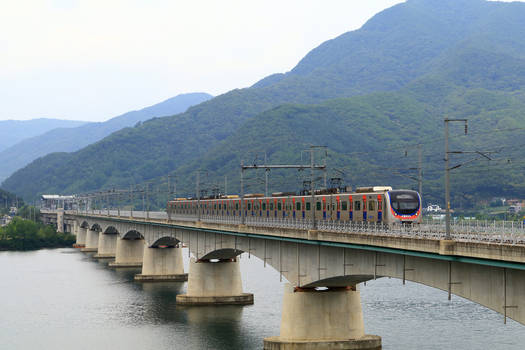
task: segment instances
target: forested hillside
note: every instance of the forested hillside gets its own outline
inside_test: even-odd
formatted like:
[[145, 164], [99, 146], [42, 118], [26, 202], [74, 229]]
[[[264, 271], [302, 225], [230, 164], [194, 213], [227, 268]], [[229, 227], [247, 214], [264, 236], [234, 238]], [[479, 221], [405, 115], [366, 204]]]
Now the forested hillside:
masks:
[[[460, 125], [453, 126], [451, 147], [460, 150], [496, 150], [493, 159], [469, 163], [455, 171], [453, 178], [456, 199], [466, 203], [475, 195], [482, 197], [508, 194], [525, 195], [523, 174], [525, 111], [525, 23], [525, 4], [488, 2], [479, 0], [411, 0], [379, 13], [358, 30], [328, 41], [313, 50], [289, 73], [273, 75], [246, 89], [235, 90], [193, 107], [185, 113], [171, 117], [155, 119], [115, 133], [97, 143], [71, 154], [57, 153], [37, 160], [5, 181], [2, 186], [29, 197], [43, 192], [74, 193], [113, 187], [123, 187], [151, 180], [158, 182], [168, 173], [176, 174], [179, 193], [192, 193], [195, 187], [194, 174], [197, 169], [208, 169], [207, 183], [222, 183], [224, 174], [228, 176], [230, 192], [238, 189], [239, 165], [241, 160], [262, 162], [261, 154], [265, 151], [271, 163], [301, 161], [301, 151], [312, 144], [328, 146], [328, 163], [331, 176], [343, 177], [350, 185], [390, 184], [413, 187], [414, 182], [405, 176], [413, 176], [417, 158], [416, 145], [422, 144], [425, 198], [439, 201], [442, 192], [443, 152], [443, 120], [445, 116], [469, 119], [469, 136], [459, 136], [463, 130]], [[304, 174], [277, 172], [271, 175], [272, 189], [298, 189]], [[477, 153], [455, 156], [454, 161], [461, 165]], [[252, 179], [250, 191], [261, 191], [260, 180]]]

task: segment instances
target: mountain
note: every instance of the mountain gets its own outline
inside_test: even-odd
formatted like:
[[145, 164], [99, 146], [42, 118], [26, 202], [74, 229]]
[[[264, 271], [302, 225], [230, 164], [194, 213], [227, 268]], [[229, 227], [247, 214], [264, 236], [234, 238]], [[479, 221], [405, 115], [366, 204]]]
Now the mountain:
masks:
[[213, 97], [207, 93], [189, 93], [179, 95], [149, 107], [136, 111], [131, 111], [103, 122], [89, 124], [73, 128], [69, 127], [60, 127], [23, 140], [0, 152], [0, 181], [6, 178], [18, 169], [28, 164], [36, 158], [55, 152], [73, 152], [101, 139], [115, 131], [155, 117], [159, 117], [176, 114], [186, 111], [188, 107], [196, 105]]
[[76, 127], [87, 123], [86, 122], [44, 118], [37, 118], [39, 119], [25, 120], [10, 120], [0, 121], [0, 152], [13, 145], [27, 138], [33, 137], [44, 133], [50, 130], [61, 127]]
[[[176, 173], [178, 192], [193, 193], [195, 186], [193, 178], [197, 169], [208, 169], [208, 183], [222, 183], [221, 176], [228, 175], [231, 190], [237, 190], [240, 159], [261, 161], [261, 152], [266, 152], [271, 162], [300, 162], [300, 151], [312, 144], [327, 145], [330, 165], [341, 169], [328, 175], [340, 174], [353, 184], [396, 184], [410, 186], [408, 168], [414, 168], [415, 145], [421, 143], [424, 151], [425, 188], [429, 190], [427, 198], [439, 200], [442, 192], [443, 154], [443, 117], [448, 116], [468, 118], [472, 137], [451, 137], [451, 146], [461, 150], [497, 148], [500, 155], [514, 159], [511, 168], [494, 166], [481, 169], [468, 165], [458, 170], [453, 178], [454, 186], [485, 196], [515, 193], [522, 195], [524, 180], [518, 159], [522, 158], [525, 92], [522, 84], [525, 77], [525, 4], [492, 2], [477, 0], [410, 0], [377, 14], [361, 28], [325, 42], [310, 52], [289, 73], [272, 75], [245, 89], [237, 89], [195, 106], [176, 116], [153, 119], [133, 128], [126, 128], [74, 153], [56, 153], [37, 160], [17, 172], [3, 183], [2, 187], [30, 197], [43, 192], [74, 193], [113, 187], [127, 187], [131, 184], [159, 179], [169, 173]], [[285, 187], [296, 189], [301, 184], [286, 177], [283, 171], [271, 175], [276, 190]], [[259, 191], [261, 187], [252, 183], [250, 191]], [[458, 157], [457, 162], [468, 161]]]

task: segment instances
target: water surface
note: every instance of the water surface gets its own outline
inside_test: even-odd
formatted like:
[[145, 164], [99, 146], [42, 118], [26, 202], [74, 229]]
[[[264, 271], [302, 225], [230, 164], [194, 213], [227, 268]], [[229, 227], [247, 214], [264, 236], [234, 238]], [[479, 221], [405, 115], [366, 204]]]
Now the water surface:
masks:
[[[142, 284], [133, 282], [133, 275], [141, 271], [136, 269], [114, 270], [84, 254], [72, 249], [54, 249], [31, 252], [0, 252], [0, 349], [13, 349], [137, 349], [262, 349], [262, 338], [279, 334], [281, 303], [283, 284], [279, 282], [279, 274], [270, 267], [264, 268], [261, 260], [243, 255], [241, 259], [241, 268], [245, 291], [255, 293], [254, 306], [182, 307], [175, 305], [176, 294], [185, 292], [186, 283], [156, 283]], [[510, 320], [504, 326], [502, 315], [455, 296], [450, 303], [445, 292], [412, 283], [403, 286], [400, 280], [392, 279], [379, 279], [361, 287], [366, 333], [383, 336], [383, 349], [490, 349], [521, 350], [525, 348], [525, 326]]]

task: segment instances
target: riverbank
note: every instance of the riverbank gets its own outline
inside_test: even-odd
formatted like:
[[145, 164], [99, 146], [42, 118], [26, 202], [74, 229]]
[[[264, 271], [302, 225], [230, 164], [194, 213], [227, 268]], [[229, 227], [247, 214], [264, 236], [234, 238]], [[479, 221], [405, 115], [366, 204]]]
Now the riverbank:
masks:
[[4, 227], [0, 228], [0, 251], [18, 251], [35, 250], [45, 248], [52, 248], [71, 247], [75, 241], [75, 237], [70, 234], [57, 233], [55, 229], [51, 226], [28, 220], [17, 217], [15, 217], [11, 223]]

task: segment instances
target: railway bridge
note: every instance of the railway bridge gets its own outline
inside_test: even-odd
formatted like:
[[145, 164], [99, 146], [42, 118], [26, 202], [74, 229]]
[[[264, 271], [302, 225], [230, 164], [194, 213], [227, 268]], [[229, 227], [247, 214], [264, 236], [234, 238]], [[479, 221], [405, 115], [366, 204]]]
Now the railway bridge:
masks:
[[[460, 224], [453, 226], [452, 240], [446, 240], [443, 226], [433, 224], [423, 224], [412, 227], [387, 228], [383, 226], [321, 221], [315, 231], [306, 220], [266, 219], [248, 219], [243, 225], [235, 218], [209, 217], [169, 217], [165, 212], [87, 211], [42, 211], [44, 219], [70, 229], [77, 237], [77, 247], [87, 252], [95, 252], [97, 258], [115, 259], [109, 266], [142, 266], [142, 273], [134, 278], [141, 281], [160, 280], [188, 280], [187, 294], [177, 296], [177, 303], [185, 305], [214, 304], [253, 304], [253, 295], [242, 290], [238, 257], [242, 252], [258, 257], [264, 265], [272, 266], [288, 283], [284, 292], [280, 335], [264, 339], [264, 349], [381, 349], [381, 340], [379, 336], [365, 334], [358, 284], [381, 277], [389, 277], [412, 281], [443, 290], [480, 304], [501, 314], [504, 321], [509, 317], [525, 325], [525, 231], [523, 224], [499, 226], [495, 223]], [[183, 273], [181, 246], [188, 247], [191, 256], [188, 274]]]

